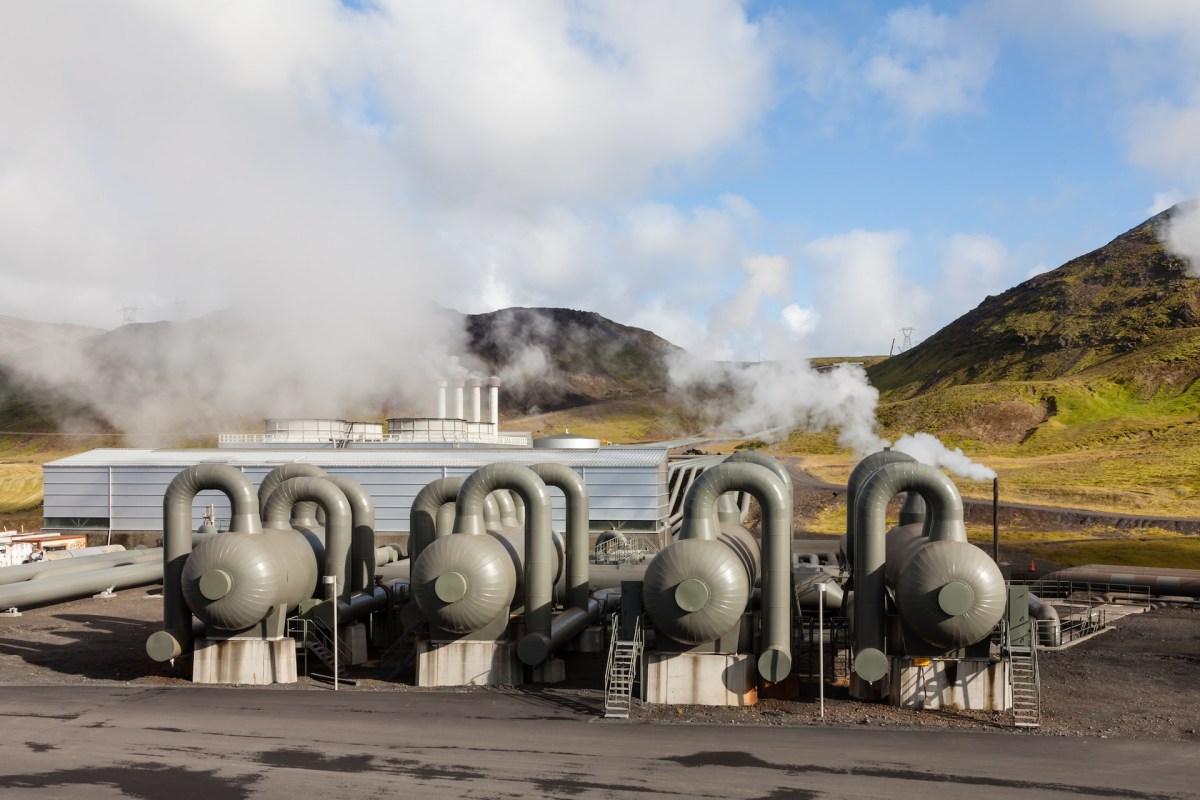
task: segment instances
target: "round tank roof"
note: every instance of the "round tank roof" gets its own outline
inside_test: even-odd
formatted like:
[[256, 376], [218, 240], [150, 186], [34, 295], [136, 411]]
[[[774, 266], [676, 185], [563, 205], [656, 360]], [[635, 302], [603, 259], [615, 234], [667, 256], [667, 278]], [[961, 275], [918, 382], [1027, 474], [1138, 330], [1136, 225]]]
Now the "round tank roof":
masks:
[[539, 449], [599, 449], [601, 440], [563, 432], [563, 433], [533, 439], [533, 447]]

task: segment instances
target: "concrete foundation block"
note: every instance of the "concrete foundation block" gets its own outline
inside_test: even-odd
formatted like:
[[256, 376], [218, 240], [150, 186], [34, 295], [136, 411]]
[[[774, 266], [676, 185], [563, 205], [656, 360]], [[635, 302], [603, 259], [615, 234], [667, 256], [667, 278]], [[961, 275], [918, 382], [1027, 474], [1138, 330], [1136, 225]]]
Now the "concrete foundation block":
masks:
[[356, 624], [344, 627], [342, 635], [347, 651], [350, 665], [359, 665], [365, 663], [368, 659], [368, 653], [367, 632], [365, 624]]
[[532, 669], [532, 681], [536, 683], [549, 684], [560, 683], [566, 680], [566, 674], [565, 663], [562, 659], [556, 658], [550, 658]]
[[269, 685], [275, 683], [293, 683], [297, 682], [296, 643], [292, 637], [282, 637], [277, 639], [237, 639], [197, 642], [193, 657], [193, 682], [205, 684], [224, 684]]
[[646, 655], [646, 701], [650, 703], [722, 706], [747, 706], [756, 704], [758, 699], [755, 656], [748, 654], [675, 653], [651, 652]]
[[928, 666], [915, 666], [912, 659], [897, 658], [892, 661], [890, 702], [896, 706], [920, 709], [1011, 711], [1012, 701], [1008, 678], [1008, 663], [982, 660], [932, 660]]
[[600, 625], [593, 625], [588, 627], [566, 645], [566, 649], [574, 652], [593, 653], [602, 652], [606, 649], [604, 635], [604, 628]]
[[469, 641], [433, 643], [426, 640], [418, 643], [416, 665], [416, 681], [418, 686], [428, 687], [451, 686], [504, 686], [522, 684], [523, 666], [518, 658], [516, 644], [509, 642], [504, 643]]

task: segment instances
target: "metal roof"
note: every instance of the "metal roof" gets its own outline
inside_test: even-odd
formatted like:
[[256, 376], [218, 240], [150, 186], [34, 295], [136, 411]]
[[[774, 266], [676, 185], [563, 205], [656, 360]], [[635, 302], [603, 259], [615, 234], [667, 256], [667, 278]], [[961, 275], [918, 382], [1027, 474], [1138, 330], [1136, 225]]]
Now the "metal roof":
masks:
[[292, 449], [280, 450], [258, 449], [98, 449], [45, 463], [46, 467], [185, 467], [202, 463], [220, 463], [235, 466], [269, 466], [294, 462], [309, 463], [323, 467], [420, 467], [435, 466], [476, 468], [493, 463], [528, 465], [543, 463], [566, 463], [578, 467], [610, 467], [653, 468], [665, 463], [668, 452], [666, 448], [612, 446], [591, 450], [484, 448], [461, 449], [443, 448], [415, 449], [318, 449], [314, 450]]

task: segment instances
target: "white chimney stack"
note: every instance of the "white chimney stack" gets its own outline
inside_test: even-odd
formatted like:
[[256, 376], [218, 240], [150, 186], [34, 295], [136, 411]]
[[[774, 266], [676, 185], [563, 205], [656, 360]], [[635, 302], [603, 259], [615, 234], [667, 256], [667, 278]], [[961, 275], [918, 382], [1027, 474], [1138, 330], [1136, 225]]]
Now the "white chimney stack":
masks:
[[464, 389], [465, 381], [459, 378], [455, 383], [455, 419], [465, 419], [464, 394]]
[[470, 381], [472, 397], [472, 413], [470, 421], [474, 423], [481, 423], [481, 382], [478, 378]]
[[499, 416], [498, 399], [501, 382], [498, 377], [494, 376], [488, 380], [489, 392], [490, 422], [495, 432], [498, 432]]
[[436, 415], [438, 419], [445, 419], [447, 412], [447, 390], [448, 382], [444, 379], [439, 382], [437, 401], [437, 413]]

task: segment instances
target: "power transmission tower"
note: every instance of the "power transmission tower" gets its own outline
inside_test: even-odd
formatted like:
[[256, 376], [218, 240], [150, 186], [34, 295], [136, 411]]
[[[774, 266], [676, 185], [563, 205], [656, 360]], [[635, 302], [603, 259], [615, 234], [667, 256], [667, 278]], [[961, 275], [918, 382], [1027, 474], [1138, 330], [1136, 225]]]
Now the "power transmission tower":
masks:
[[131, 306], [122, 306], [121, 311], [123, 318], [123, 324], [127, 325], [136, 323], [137, 312], [141, 309], [135, 304]]
[[900, 333], [902, 333], [903, 338], [900, 350], [902, 352], [906, 351], [912, 347], [912, 335], [915, 331], [915, 328], [911, 327], [905, 327], [900, 329]]

